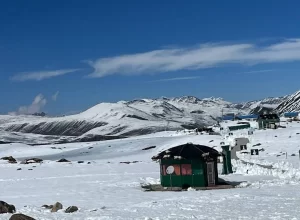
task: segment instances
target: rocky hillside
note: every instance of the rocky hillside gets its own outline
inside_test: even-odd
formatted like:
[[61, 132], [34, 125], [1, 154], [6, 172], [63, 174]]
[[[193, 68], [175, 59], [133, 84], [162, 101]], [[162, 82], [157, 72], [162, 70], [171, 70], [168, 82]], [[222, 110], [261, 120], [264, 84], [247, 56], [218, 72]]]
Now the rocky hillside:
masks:
[[285, 112], [289, 112], [300, 111], [300, 91], [297, 91], [297, 92], [291, 95], [287, 96], [285, 100], [279, 105], [275, 108], [275, 111], [280, 114], [281, 114]]

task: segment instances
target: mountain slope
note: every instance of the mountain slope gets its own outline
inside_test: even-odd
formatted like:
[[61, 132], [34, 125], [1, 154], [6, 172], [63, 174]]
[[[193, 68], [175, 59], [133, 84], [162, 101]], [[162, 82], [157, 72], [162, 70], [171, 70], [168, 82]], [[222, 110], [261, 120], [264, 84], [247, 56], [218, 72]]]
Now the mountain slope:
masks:
[[289, 96], [279, 105], [275, 108], [275, 111], [280, 114], [287, 112], [300, 111], [300, 91], [298, 91], [293, 94]]
[[231, 104], [231, 107], [233, 107], [244, 110], [249, 110], [249, 114], [261, 114], [267, 111], [267, 112], [272, 111], [280, 104], [288, 98], [288, 96], [285, 96], [281, 97], [271, 97], [260, 100], [251, 101], [238, 104]]
[[[94, 140], [95, 136], [101, 137], [106, 136], [131, 136], [151, 133], [166, 130], [176, 130], [186, 128], [192, 128], [211, 125], [216, 123], [218, 117], [223, 113], [236, 113], [241, 110], [230, 106], [232, 104], [219, 98], [200, 99], [190, 96], [186, 96], [178, 98], [142, 99], [130, 101], [122, 101], [115, 103], [101, 103], [79, 114], [61, 117], [16, 116], [10, 116], [6, 115], [0, 116], [0, 130], [7, 132], [13, 132], [30, 133], [44, 135], [61, 136], [78, 137], [79, 139]], [[245, 109], [241, 111], [245, 113], [249, 110]], [[0, 140], [5, 141], [2, 137]]]

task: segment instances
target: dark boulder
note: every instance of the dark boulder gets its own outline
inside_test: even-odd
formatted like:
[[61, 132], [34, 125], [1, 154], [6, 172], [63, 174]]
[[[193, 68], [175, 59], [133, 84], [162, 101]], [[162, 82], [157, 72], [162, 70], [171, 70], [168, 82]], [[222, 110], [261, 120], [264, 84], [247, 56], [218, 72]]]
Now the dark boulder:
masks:
[[30, 159], [26, 159], [20, 163], [23, 164], [28, 164], [37, 163], [41, 163], [44, 161], [42, 159], [38, 158], [28, 158]]
[[10, 163], [17, 163], [16, 159], [11, 156], [7, 157], [2, 157], [1, 160], [6, 160]]
[[10, 220], [35, 220], [35, 219], [29, 216], [22, 214], [16, 214], [12, 215], [9, 219]]
[[3, 201], [0, 201], [0, 214], [7, 213], [15, 213], [16, 211], [15, 206], [7, 203]]
[[63, 209], [63, 205], [61, 203], [57, 202], [53, 205], [53, 206], [51, 210], [51, 212], [57, 212], [59, 210]]
[[64, 158], [61, 159], [56, 162], [70, 162], [70, 161]]
[[78, 211], [78, 207], [74, 206], [71, 206], [67, 208], [65, 212], [68, 213], [72, 213]]

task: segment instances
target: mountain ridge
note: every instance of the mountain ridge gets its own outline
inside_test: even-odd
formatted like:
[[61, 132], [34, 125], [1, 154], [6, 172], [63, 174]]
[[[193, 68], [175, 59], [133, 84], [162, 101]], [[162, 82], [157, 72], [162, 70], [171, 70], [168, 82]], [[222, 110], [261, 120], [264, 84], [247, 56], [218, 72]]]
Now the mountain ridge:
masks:
[[[239, 103], [232, 103], [220, 98], [213, 97], [200, 99], [194, 96], [186, 96], [169, 98], [164, 97], [153, 99], [136, 99], [129, 101], [119, 101], [115, 103], [100, 103], [78, 114], [56, 117], [25, 116], [21, 115], [17, 116], [0, 115], [0, 128], [5, 134], [14, 132], [15, 133], [53, 136], [57, 142], [58, 137], [63, 137], [64, 140], [96, 140], [110, 136], [120, 137], [140, 135], [167, 130], [180, 130], [186, 128], [195, 128], [199, 127], [210, 126], [218, 122], [218, 118], [225, 114], [232, 113], [239, 114], [260, 113], [259, 110], [265, 108], [276, 109], [283, 102], [289, 100], [294, 100], [289, 96], [265, 98], [261, 100]], [[0, 141], [8, 141], [4, 136], [0, 137]], [[51, 138], [47, 137], [48, 138], [51, 142]]]

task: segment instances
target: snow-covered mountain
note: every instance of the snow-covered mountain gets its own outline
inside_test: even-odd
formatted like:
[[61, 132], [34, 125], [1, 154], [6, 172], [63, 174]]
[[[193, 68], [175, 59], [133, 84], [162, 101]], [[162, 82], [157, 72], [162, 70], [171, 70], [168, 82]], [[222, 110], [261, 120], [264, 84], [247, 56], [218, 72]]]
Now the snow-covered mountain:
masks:
[[211, 125], [217, 123], [217, 117], [227, 113], [236, 113], [240, 112], [247, 113], [250, 109], [238, 109], [229, 102], [227, 102], [220, 98], [210, 98], [200, 99], [190, 96], [184, 96], [186, 97], [174, 98], [143, 99], [128, 101], [122, 101], [115, 103], [101, 103], [79, 114], [61, 117], [16, 116], [4, 115], [0, 116], [0, 129], [6, 132], [0, 140], [7, 141], [7, 132], [28, 133], [55, 136], [57, 142], [57, 136], [63, 136], [63, 141], [101, 140], [110, 137], [114, 138], [119, 137], [141, 135], [166, 130], [176, 130], [186, 128], [192, 128]]
[[[283, 101], [292, 101], [298, 99], [287, 96], [276, 98], [269, 98], [261, 100], [235, 104], [215, 97], [201, 99], [191, 96], [183, 96], [185, 97], [169, 98], [164, 97], [157, 99], [140, 99], [129, 101], [120, 101], [116, 103], [101, 103], [79, 114], [60, 117], [41, 117], [32, 115], [24, 116], [16, 116], [4, 115], [0, 116], [0, 141], [5, 142], [24, 142], [29, 143], [34, 134], [35, 141], [31, 144], [54, 142], [60, 143], [78, 141], [91, 141], [112, 139], [140, 135], [167, 130], [177, 130], [187, 128], [193, 128], [213, 125], [217, 122], [217, 118], [224, 114], [233, 113], [238, 114], [261, 113], [262, 110], [276, 108]], [[25, 138], [24, 134], [30, 134], [30, 138]]]
[[289, 96], [287, 96], [285, 100], [279, 105], [275, 108], [275, 111], [280, 114], [287, 112], [300, 111], [300, 91], [298, 91], [293, 94]]
[[238, 104], [232, 104], [231, 107], [239, 108], [240, 109], [249, 110], [249, 113], [252, 114], [260, 114], [266, 111], [271, 111], [288, 98], [288, 96], [284, 96], [282, 97], [271, 97], [260, 100], [251, 101]]

